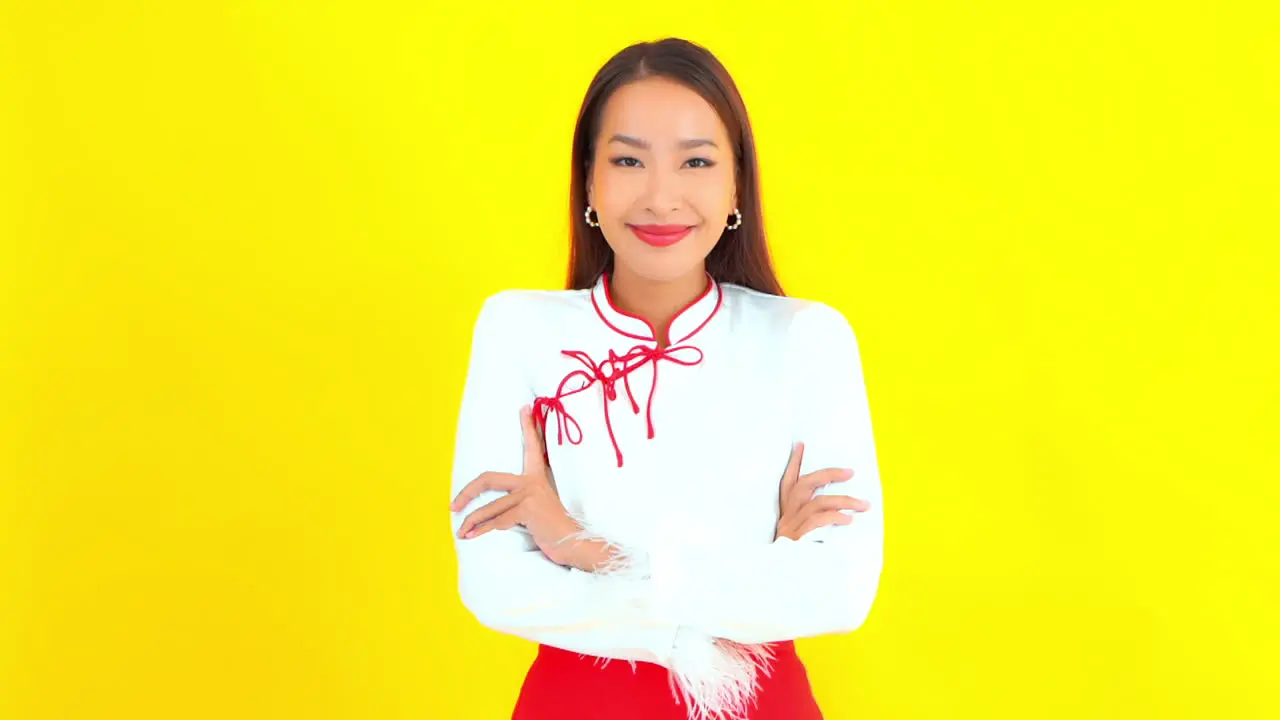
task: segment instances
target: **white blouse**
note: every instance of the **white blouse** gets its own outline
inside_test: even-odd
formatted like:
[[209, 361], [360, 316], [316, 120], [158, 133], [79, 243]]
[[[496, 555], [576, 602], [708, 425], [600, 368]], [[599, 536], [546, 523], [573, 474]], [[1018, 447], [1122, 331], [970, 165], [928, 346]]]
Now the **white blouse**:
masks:
[[[484, 471], [521, 473], [523, 452], [519, 408], [530, 403], [545, 420], [545, 440], [556, 487], [565, 508], [586, 526], [585, 535], [610, 541], [620, 549], [618, 567], [594, 573], [558, 566], [541, 553], [523, 528], [490, 532], [474, 539], [455, 539], [463, 518], [504, 493], [489, 491], [452, 516], [462, 601], [481, 623], [500, 632], [600, 658], [651, 661], [671, 669], [673, 681], [703, 715], [738, 712], [749, 702], [757, 671], [769, 671], [769, 642], [853, 631], [866, 620], [877, 592], [883, 564], [883, 502], [866, 390], [855, 336], [844, 315], [823, 303], [773, 296], [709, 279], [707, 291], [675, 317], [669, 329], [670, 346], [660, 350], [648, 322], [615, 308], [604, 276], [588, 291], [503, 291], [487, 299], [476, 323], [457, 433], [452, 495]], [[853, 477], [818, 491], [848, 495], [871, 503], [851, 524], [822, 527], [795, 541], [775, 537], [781, 479], [796, 441], [805, 443], [801, 474], [832, 467], [854, 469]]]

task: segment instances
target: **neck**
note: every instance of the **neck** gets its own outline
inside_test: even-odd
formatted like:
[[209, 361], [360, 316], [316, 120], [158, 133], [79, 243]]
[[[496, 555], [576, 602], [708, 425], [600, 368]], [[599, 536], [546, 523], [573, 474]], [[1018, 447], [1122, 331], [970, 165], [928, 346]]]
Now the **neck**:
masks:
[[624, 268], [616, 267], [609, 279], [611, 295], [615, 305], [622, 311], [645, 319], [655, 331], [659, 347], [668, 347], [668, 329], [673, 318], [706, 291], [708, 280], [704, 269], [700, 267], [686, 276], [670, 281], [654, 281], [629, 272]]

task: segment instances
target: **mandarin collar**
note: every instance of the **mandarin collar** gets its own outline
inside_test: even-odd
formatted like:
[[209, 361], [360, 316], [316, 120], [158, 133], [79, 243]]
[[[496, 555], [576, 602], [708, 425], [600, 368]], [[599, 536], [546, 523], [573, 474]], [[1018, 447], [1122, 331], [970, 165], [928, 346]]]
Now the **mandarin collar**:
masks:
[[[619, 309], [614, 303], [610, 289], [608, 273], [603, 273], [592, 288], [590, 296], [596, 313], [604, 323], [616, 332], [628, 338], [643, 342], [657, 342], [657, 333], [647, 320]], [[702, 293], [677, 313], [671, 322], [668, 334], [671, 346], [675, 346], [688, 340], [698, 333], [711, 319], [721, 307], [723, 298], [720, 284], [707, 273], [707, 285]]]

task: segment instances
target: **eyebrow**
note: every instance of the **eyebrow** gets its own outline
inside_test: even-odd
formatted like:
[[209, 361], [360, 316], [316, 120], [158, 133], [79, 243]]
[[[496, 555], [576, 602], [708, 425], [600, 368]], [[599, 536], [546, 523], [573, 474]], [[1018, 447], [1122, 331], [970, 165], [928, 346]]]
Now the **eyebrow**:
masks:
[[[615, 134], [610, 138], [609, 143], [617, 142], [640, 149], [648, 150], [651, 146], [648, 142], [642, 139], [627, 135]], [[677, 145], [682, 149], [692, 149], [697, 147], [706, 146], [718, 148], [717, 144], [712, 140], [705, 138], [694, 138], [682, 140]]]

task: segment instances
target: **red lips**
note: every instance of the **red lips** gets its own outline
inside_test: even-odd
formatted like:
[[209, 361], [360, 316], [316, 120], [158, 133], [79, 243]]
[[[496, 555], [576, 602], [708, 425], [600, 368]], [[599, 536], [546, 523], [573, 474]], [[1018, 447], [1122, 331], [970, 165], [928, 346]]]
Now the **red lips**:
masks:
[[686, 225], [628, 225], [629, 229], [642, 241], [654, 247], [667, 247], [675, 244], [685, 237], [692, 231], [693, 227]]

